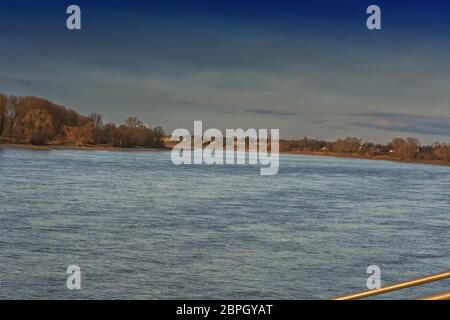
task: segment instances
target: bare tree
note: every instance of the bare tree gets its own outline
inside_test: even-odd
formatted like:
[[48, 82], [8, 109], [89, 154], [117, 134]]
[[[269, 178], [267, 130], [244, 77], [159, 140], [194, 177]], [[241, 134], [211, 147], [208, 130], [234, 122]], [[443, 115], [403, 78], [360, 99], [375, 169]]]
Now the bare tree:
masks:
[[52, 135], [54, 130], [52, 117], [45, 110], [39, 109], [33, 109], [28, 111], [21, 121], [21, 126], [23, 130], [24, 136], [33, 144], [46, 144], [48, 140]]
[[135, 117], [128, 117], [125, 121], [125, 125], [129, 128], [137, 128], [143, 125], [142, 121], [141, 121]]
[[391, 143], [393, 148], [394, 156], [402, 160], [409, 160], [414, 159], [417, 154], [419, 151], [420, 143], [417, 139], [409, 137], [406, 140], [402, 138], [394, 138]]
[[340, 153], [358, 153], [360, 149], [361, 143], [361, 139], [360, 139], [353, 137], [348, 137], [344, 139], [337, 139], [333, 145], [333, 151]]
[[19, 124], [19, 122], [21, 114], [21, 106], [23, 101], [23, 97], [9, 96], [7, 100], [5, 111], [6, 119], [6, 121], [8, 128], [9, 137], [11, 140], [16, 129]]
[[93, 124], [96, 129], [103, 127], [103, 123], [101, 114], [97, 113], [91, 113], [88, 117], [89, 119]]
[[1, 137], [5, 129], [6, 123], [6, 109], [7, 101], [8, 99], [6, 95], [2, 94], [0, 94], [0, 137]]

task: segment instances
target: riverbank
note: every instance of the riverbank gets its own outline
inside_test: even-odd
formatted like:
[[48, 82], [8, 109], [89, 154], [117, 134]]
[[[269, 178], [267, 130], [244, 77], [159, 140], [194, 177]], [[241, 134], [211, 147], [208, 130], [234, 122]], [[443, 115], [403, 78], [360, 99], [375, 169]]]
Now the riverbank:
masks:
[[114, 152], [121, 151], [125, 152], [138, 151], [164, 151], [170, 149], [164, 148], [147, 148], [139, 147], [133, 148], [117, 147], [102, 145], [104, 146], [80, 146], [48, 145], [43, 145], [21, 144], [0, 144], [0, 149], [4, 148], [5, 149], [21, 149], [39, 151], [62, 150], [70, 150], [93, 151], [109, 151]]
[[[168, 151], [172, 148], [143, 148], [141, 147], [131, 148], [107, 146], [73, 146], [49, 145], [41, 146], [43, 145], [20, 144], [0, 144], [0, 149], [21, 149], [39, 151], [62, 150], [96, 151], [127, 152], [139, 151], [143, 152], [148, 151]], [[331, 152], [296, 151], [283, 151], [279, 154], [302, 155], [324, 157], [349, 158], [352, 159], [378, 160], [415, 164], [421, 164], [445, 166], [450, 166], [450, 162], [439, 160], [403, 160], [385, 156], [367, 156], [355, 154], [343, 154]]]
[[377, 160], [397, 162], [415, 164], [439, 165], [440, 166], [450, 166], [450, 162], [448, 162], [441, 160], [421, 160], [417, 159], [411, 160], [403, 160], [390, 157], [386, 156], [369, 156], [354, 154], [343, 154], [331, 152], [324, 152], [302, 151], [288, 151], [279, 153], [283, 154], [306, 155], [311, 156], [333, 157], [338, 158], [362, 159], [371, 160]]

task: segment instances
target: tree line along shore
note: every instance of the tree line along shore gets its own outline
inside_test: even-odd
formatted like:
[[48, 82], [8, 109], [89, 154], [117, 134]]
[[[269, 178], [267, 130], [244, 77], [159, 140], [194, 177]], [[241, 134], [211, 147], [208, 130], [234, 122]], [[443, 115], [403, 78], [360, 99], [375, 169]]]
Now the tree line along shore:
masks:
[[353, 137], [349, 137], [330, 142], [329, 141], [306, 138], [307, 137], [297, 140], [284, 140], [280, 141], [280, 151], [295, 153], [322, 155], [327, 155], [344, 157], [367, 158], [373, 159], [392, 160], [408, 162], [412, 162], [444, 164], [450, 164], [450, 144], [442, 142], [436, 142], [430, 145], [422, 145], [418, 139], [410, 137], [406, 138], [395, 138], [390, 142], [386, 144], [365, 142], [358, 138]]
[[123, 124], [117, 125], [111, 122], [104, 123], [100, 114], [92, 113], [87, 116], [81, 115], [73, 110], [41, 98], [29, 96], [24, 97], [0, 94], [0, 143], [7, 144], [17, 144], [22, 145], [29, 144], [37, 146], [49, 145], [54, 146], [74, 146], [79, 147], [98, 146], [122, 148], [164, 148], [164, 140], [165, 133], [161, 127], [152, 127], [133, 117], [127, 118]]
[[[144, 123], [135, 117], [128, 117], [123, 124], [118, 125], [112, 122], [104, 123], [99, 113], [92, 113], [86, 116], [64, 106], [56, 104], [40, 97], [4, 95], [0, 93], [0, 144], [7, 145], [60, 147], [73, 147], [83, 149], [91, 148], [117, 150], [141, 148], [169, 148], [173, 145], [165, 134], [163, 129], [159, 126], [153, 127]], [[280, 140], [280, 152], [365, 158], [445, 164], [450, 164], [450, 144], [442, 142], [436, 142], [430, 145], [422, 145], [417, 138], [395, 138], [390, 142], [386, 144], [367, 142], [355, 137], [349, 137], [332, 141], [321, 140], [304, 137], [300, 139]]]

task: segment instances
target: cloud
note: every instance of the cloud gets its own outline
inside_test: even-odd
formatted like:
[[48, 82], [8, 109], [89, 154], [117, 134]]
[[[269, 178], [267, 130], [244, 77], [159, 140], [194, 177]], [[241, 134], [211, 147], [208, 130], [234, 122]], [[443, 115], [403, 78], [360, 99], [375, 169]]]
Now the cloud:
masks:
[[328, 123], [328, 120], [326, 119], [319, 119], [315, 120], [311, 120], [311, 123], [316, 124], [324, 124]]
[[363, 113], [354, 113], [350, 115], [367, 118], [366, 120], [358, 121], [350, 123], [350, 125], [366, 128], [372, 128], [392, 131], [413, 133], [427, 135], [439, 135], [450, 136], [450, 117], [426, 116], [412, 114], [380, 112], [367, 112]]
[[285, 116], [293, 116], [297, 114], [293, 112], [270, 110], [262, 109], [254, 108], [248, 108], [243, 110], [246, 112], [260, 115]]
[[8, 83], [9, 85], [13, 85], [29, 87], [38, 83], [32, 80], [23, 78], [19, 78], [14, 76], [0, 74], [0, 82], [4, 83]]

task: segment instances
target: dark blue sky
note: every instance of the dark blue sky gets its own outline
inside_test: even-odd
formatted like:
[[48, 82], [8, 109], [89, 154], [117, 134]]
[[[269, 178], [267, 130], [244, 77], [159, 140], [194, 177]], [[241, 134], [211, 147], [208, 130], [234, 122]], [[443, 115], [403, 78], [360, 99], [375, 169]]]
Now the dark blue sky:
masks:
[[[395, 136], [414, 135], [426, 142], [438, 139], [450, 141], [450, 5], [448, 1], [365, 1], [361, 0], [331, 1], [215, 1], [1, 1], [0, 18], [0, 91], [11, 94], [41, 96], [69, 106], [82, 113], [101, 112], [106, 120], [121, 121], [128, 115], [134, 115], [146, 122], [161, 125], [170, 130], [177, 127], [191, 128], [194, 120], [203, 120], [206, 127], [230, 128], [237, 127], [280, 128], [282, 137], [310, 136], [330, 139], [343, 136], [354, 135], [373, 140], [384, 141]], [[82, 31], [66, 30], [66, 6], [77, 3], [82, 9]], [[366, 30], [366, 7], [371, 4], [380, 5], [382, 12], [382, 31]]]

